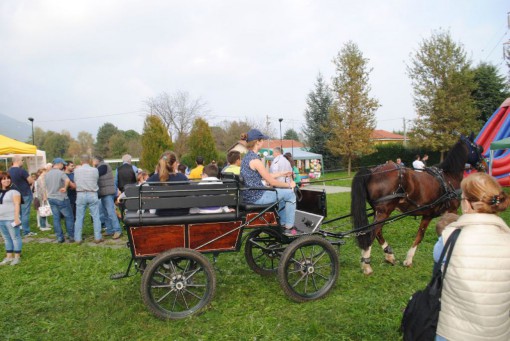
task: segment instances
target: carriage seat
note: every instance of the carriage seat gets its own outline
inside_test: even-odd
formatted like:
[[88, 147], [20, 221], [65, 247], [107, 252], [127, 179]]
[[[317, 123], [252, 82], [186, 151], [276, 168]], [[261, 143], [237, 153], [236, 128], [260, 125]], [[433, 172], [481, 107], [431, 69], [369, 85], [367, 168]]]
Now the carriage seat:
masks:
[[[126, 209], [123, 220], [127, 226], [145, 226], [202, 223], [226, 221], [233, 221], [240, 218], [239, 209], [239, 191], [238, 184], [234, 181], [226, 180], [222, 183], [200, 185], [196, 183], [181, 182], [159, 183], [149, 183], [139, 186], [130, 185], [126, 186], [124, 204]], [[217, 206], [229, 206], [234, 212], [198, 214], [189, 214], [189, 208], [200, 208], [215, 207]], [[156, 210], [155, 214], [149, 210]]]
[[153, 213], [145, 212], [141, 214], [135, 211], [127, 211], [124, 217], [124, 223], [128, 226], [149, 226], [172, 225], [218, 222], [227, 221], [233, 221], [238, 219], [236, 212], [207, 214], [193, 214], [173, 216], [166, 216], [158, 215]]

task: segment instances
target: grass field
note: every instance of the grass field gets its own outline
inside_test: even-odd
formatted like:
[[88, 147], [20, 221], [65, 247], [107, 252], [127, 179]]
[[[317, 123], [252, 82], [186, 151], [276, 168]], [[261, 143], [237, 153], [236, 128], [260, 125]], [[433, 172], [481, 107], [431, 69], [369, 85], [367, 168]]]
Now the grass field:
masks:
[[[294, 303], [284, 296], [276, 278], [263, 278], [252, 272], [247, 266], [242, 252], [221, 254], [216, 264], [217, 288], [212, 304], [202, 313], [184, 320], [164, 322], [153, 317], [143, 305], [139, 291], [141, 275], [115, 281], [109, 279], [110, 274], [124, 270], [131, 256], [127, 248], [113, 248], [88, 244], [80, 245], [30, 242], [23, 245], [23, 262], [18, 266], [0, 268], [0, 339], [15, 340], [394, 340], [400, 339], [398, 329], [403, 308], [412, 293], [425, 285], [431, 273], [433, 245], [436, 239], [434, 229], [430, 228], [416, 255], [413, 267], [391, 266], [383, 262], [383, 252], [376, 246], [372, 255], [373, 276], [365, 277], [360, 272], [360, 253], [352, 238], [345, 238], [346, 244], [339, 248], [340, 274], [337, 284], [327, 297], [320, 300], [303, 304]], [[414, 237], [419, 221], [411, 217], [385, 227], [385, 235], [394, 249], [398, 260], [402, 261]], [[349, 193], [328, 195], [329, 217], [349, 212]], [[341, 226], [329, 226], [331, 230], [344, 231], [351, 229], [349, 224]], [[89, 222], [85, 229], [85, 235], [92, 236], [92, 229]], [[36, 237], [51, 237], [48, 232]]]

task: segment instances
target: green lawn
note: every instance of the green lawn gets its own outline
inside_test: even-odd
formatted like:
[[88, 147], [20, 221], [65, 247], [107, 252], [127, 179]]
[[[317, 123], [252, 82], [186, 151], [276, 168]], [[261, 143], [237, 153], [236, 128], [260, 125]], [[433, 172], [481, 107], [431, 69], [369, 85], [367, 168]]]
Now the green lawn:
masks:
[[[211, 305], [202, 313], [184, 320], [164, 322], [153, 317], [143, 305], [139, 291], [141, 275], [115, 281], [109, 279], [110, 274], [124, 270], [131, 256], [127, 248], [112, 248], [84, 245], [27, 242], [23, 248], [23, 260], [20, 266], [0, 268], [0, 338], [10, 340], [253, 340], [394, 340], [400, 339], [398, 331], [402, 310], [411, 294], [425, 285], [431, 273], [433, 245], [436, 239], [434, 229], [430, 228], [416, 255], [413, 268], [384, 264], [382, 251], [376, 245], [372, 254], [373, 275], [365, 278], [360, 271], [360, 253], [352, 238], [345, 238], [346, 244], [339, 249], [340, 274], [337, 284], [329, 295], [323, 299], [302, 304], [295, 303], [284, 296], [276, 278], [263, 278], [249, 270], [242, 253], [221, 254], [216, 264], [217, 290]], [[419, 221], [411, 217], [385, 227], [385, 236], [395, 250], [397, 258], [401, 262], [416, 233]], [[330, 217], [349, 212], [349, 193], [328, 195]], [[350, 225], [339, 225], [328, 228], [339, 231], [350, 230]], [[93, 231], [89, 222], [84, 233], [90, 237]], [[38, 236], [52, 236], [46, 232]]]

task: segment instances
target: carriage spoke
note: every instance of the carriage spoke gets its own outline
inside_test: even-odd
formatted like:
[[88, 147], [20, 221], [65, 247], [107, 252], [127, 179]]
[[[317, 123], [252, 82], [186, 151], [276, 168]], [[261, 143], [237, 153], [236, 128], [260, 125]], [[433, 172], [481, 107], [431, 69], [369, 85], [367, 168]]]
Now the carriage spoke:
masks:
[[316, 282], [315, 275], [313, 274], [311, 275], [313, 286], [314, 284], [315, 291], [317, 291], [319, 289], [317, 284]]
[[157, 301], [158, 303], [165, 299], [168, 295], [175, 291], [175, 289], [171, 289], [160, 298]]
[[[312, 259], [312, 263], [315, 267], [315, 264], [326, 254], [325, 250], [321, 250], [323, 251], [321, 252], [320, 253], [316, 255], [311, 257]], [[315, 257], [319, 257], [314, 261], [313, 260], [314, 256]]]
[[187, 302], [186, 298], [183, 292], [183, 290], [179, 291], [179, 292], [181, 295], [183, 300], [186, 307], [186, 309], [190, 310], [189, 309], [189, 306]]
[[185, 292], [188, 293], [198, 299], [200, 299], [202, 298], [193, 292], [187, 289], [184, 289]]
[[156, 271], [158, 272], [156, 273], [162, 277], [166, 278], [166, 279], [170, 280], [172, 279], [165, 274], [160, 272], [161, 271]]
[[292, 286], [294, 289], [307, 275], [306, 273], [302, 275]]
[[326, 276], [325, 276], [318, 272], [315, 272], [314, 274], [320, 277], [325, 280], [326, 280], [330, 279]]
[[304, 292], [306, 295], [307, 291], [308, 283], [308, 279], [309, 277], [307, 273], [305, 273], [305, 277], [304, 288]]

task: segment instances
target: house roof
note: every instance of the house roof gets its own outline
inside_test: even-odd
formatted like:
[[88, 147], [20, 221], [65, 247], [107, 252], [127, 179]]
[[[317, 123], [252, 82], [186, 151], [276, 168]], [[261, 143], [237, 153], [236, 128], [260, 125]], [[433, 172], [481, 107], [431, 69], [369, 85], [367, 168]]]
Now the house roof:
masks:
[[383, 130], [375, 130], [371, 133], [370, 138], [376, 140], [404, 140], [404, 136], [402, 135]]

